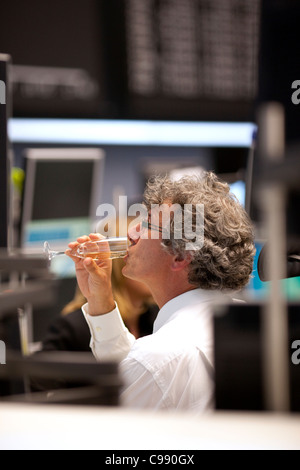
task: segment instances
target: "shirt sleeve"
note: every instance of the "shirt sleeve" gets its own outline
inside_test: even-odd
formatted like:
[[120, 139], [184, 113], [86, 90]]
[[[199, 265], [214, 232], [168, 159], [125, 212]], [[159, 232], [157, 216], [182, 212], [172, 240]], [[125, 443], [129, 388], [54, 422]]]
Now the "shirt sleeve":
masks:
[[121, 361], [127, 356], [136, 339], [125, 326], [119, 311], [117, 304], [115, 304], [115, 309], [105, 315], [93, 316], [89, 315], [88, 304], [86, 304], [81, 308], [90, 330], [91, 335], [90, 346], [96, 359], [100, 361]]

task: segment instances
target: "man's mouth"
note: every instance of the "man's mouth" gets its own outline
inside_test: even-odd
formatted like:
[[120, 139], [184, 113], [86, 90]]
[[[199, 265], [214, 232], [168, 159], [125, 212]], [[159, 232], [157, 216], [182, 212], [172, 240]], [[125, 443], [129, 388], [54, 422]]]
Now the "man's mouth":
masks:
[[128, 250], [129, 250], [134, 246], [137, 244], [138, 240], [138, 239], [135, 240], [134, 238], [128, 237], [129, 243]]
[[129, 238], [128, 248], [127, 249], [127, 254], [123, 257], [124, 258], [122, 259], [126, 261], [129, 256], [129, 252], [136, 243], [133, 239]]

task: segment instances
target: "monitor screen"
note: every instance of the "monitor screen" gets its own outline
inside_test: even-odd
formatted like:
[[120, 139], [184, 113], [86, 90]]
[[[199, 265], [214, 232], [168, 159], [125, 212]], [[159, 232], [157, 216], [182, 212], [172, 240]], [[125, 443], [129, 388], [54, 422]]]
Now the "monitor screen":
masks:
[[[51, 247], [56, 250], [65, 250], [69, 242], [84, 234], [92, 232], [97, 207], [100, 203], [104, 158], [104, 152], [98, 148], [32, 148], [26, 150], [25, 159], [25, 181], [23, 199], [21, 229], [21, 247], [27, 252], [41, 253], [43, 249], [44, 242], [48, 241]], [[63, 277], [74, 275], [72, 261], [63, 256], [52, 259], [51, 266], [55, 273]]]
[[[257, 264], [260, 252], [267, 240], [260, 239], [256, 239], [255, 242], [256, 253], [254, 259], [252, 275], [250, 280], [248, 284], [243, 291], [243, 295], [245, 296], [246, 300], [257, 301], [262, 301], [267, 299], [270, 293], [270, 281], [265, 282], [260, 279], [258, 272]], [[288, 301], [300, 301], [300, 276], [296, 277], [288, 278], [280, 280], [280, 287], [282, 290], [283, 294]]]
[[230, 184], [230, 192], [234, 194], [242, 206], [245, 207], [245, 201], [246, 189], [246, 185], [245, 181], [241, 180], [239, 180]]

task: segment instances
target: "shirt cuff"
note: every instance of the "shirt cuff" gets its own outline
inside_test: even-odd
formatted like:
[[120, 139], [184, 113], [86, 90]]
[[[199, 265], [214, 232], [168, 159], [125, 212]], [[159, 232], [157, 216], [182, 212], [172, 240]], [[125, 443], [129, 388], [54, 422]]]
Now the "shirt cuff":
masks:
[[107, 313], [102, 315], [94, 316], [89, 315], [88, 302], [82, 306], [82, 311], [87, 322], [92, 336], [95, 341], [107, 341], [118, 336], [123, 333], [127, 330], [125, 326], [119, 311], [117, 304], [115, 302], [115, 309]]

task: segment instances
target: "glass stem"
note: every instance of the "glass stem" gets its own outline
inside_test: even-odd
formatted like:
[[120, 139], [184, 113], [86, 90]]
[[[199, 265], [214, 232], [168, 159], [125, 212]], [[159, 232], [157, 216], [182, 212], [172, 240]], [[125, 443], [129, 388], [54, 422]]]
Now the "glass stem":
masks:
[[54, 251], [50, 253], [51, 259], [59, 255], [64, 255], [65, 253], [64, 251], [58, 252], [59, 251]]

